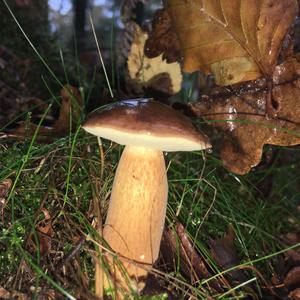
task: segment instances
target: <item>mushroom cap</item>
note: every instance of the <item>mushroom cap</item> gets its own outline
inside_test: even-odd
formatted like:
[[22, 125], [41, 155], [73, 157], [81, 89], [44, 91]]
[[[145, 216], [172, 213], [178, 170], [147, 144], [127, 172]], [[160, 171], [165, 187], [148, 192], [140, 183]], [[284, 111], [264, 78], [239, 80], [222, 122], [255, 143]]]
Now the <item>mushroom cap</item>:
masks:
[[92, 113], [85, 122], [82, 127], [88, 132], [97, 136], [111, 140], [122, 145], [126, 145], [149, 148], [164, 151], [189, 151], [206, 149], [212, 147], [207, 136], [198, 130], [187, 117], [167, 105], [148, 99], [133, 99], [114, 103]]

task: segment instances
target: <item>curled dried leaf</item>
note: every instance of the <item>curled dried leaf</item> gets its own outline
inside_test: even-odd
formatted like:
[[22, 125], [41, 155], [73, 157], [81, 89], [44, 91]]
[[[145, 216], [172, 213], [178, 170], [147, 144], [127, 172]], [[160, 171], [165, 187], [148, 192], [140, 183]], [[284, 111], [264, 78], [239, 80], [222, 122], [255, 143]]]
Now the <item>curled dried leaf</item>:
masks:
[[[38, 128], [38, 134], [37, 139], [44, 142], [59, 137], [66, 135], [72, 130], [74, 130], [80, 118], [82, 112], [83, 106], [83, 102], [78, 90], [74, 87], [70, 85], [65, 85], [60, 92], [62, 100], [59, 117], [51, 126], [42, 126], [38, 127], [35, 123], [31, 122], [31, 120], [18, 122], [18, 127], [5, 131], [11, 136], [23, 138], [32, 138], [32, 137]], [[45, 117], [50, 119], [49, 115]]]

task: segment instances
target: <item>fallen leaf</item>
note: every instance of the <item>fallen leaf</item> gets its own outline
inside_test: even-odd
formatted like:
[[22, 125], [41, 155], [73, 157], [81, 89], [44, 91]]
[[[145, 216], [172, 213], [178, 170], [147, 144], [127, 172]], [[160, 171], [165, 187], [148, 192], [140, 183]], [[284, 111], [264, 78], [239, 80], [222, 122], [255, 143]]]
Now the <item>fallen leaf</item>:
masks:
[[210, 239], [210, 243], [211, 249], [210, 249], [212, 256], [214, 259], [223, 270], [231, 267], [239, 263], [239, 261], [234, 243], [235, 238], [235, 234], [231, 226], [229, 229], [227, 233], [221, 238], [214, 239]]
[[25, 294], [18, 291], [9, 291], [0, 286], [0, 299], [12, 299], [25, 300], [29, 300], [30, 298], [26, 295]]
[[[290, 250], [279, 256], [276, 260], [276, 264], [273, 269], [277, 271], [272, 275], [272, 283], [274, 288], [274, 292], [279, 295], [280, 295], [280, 299], [298, 300], [300, 289], [299, 290], [300, 282], [300, 260], [295, 260], [294, 255], [295, 253]], [[299, 243], [298, 236], [292, 233], [286, 234], [287, 238], [281, 237], [281, 239], [286, 241], [289, 246], [289, 239], [291, 239], [291, 246]], [[294, 251], [298, 249], [293, 249]]]
[[176, 33], [172, 25], [171, 19], [168, 13], [165, 9], [158, 9], [153, 18], [152, 25], [153, 29], [150, 35], [147, 39], [145, 43], [144, 52], [147, 57], [152, 58], [162, 55], [162, 59], [167, 61], [168, 63], [172, 63], [181, 60], [182, 55], [178, 38]]
[[8, 178], [9, 179], [6, 179], [1, 182], [0, 183], [0, 198], [5, 198], [7, 195], [9, 190], [12, 185], [12, 180]]
[[70, 85], [66, 85], [62, 88], [61, 92], [62, 101], [58, 120], [53, 126], [53, 131], [59, 131], [67, 133], [71, 130], [75, 129], [82, 114], [83, 106], [83, 102], [78, 90], [78, 89]]
[[179, 63], [175, 62], [170, 64], [164, 61], [162, 55], [154, 58], [149, 58], [144, 55], [144, 50], [145, 42], [148, 38], [148, 34], [142, 31], [138, 25], [135, 25], [134, 32], [133, 31], [134, 37], [130, 50], [127, 61], [128, 71], [130, 78], [137, 83], [141, 84], [144, 88], [151, 88], [155, 90], [159, 91], [168, 95], [172, 95], [180, 91], [181, 87], [182, 78], [181, 71]]
[[[289, 265], [293, 266], [300, 265], [300, 245], [299, 247], [289, 250], [285, 253], [285, 257], [289, 264]], [[294, 232], [290, 232], [280, 237], [281, 241], [285, 243], [288, 246], [293, 246], [297, 244], [300, 244], [300, 235]]]
[[[177, 222], [175, 226], [175, 231], [167, 228], [164, 231], [160, 250], [162, 263], [170, 268], [175, 268], [180, 264], [181, 275], [182, 274], [189, 279], [192, 283], [196, 283], [202, 279], [206, 279], [212, 276], [208, 263], [198, 252], [188, 236], [182, 224]], [[216, 291], [221, 291], [222, 289], [220, 283], [215, 279], [211, 279], [208, 284], [209, 287]]]
[[289, 293], [288, 298], [288, 299], [293, 300], [300, 300], [300, 288], [298, 288]]
[[[213, 74], [218, 85], [225, 86], [240, 82], [257, 79], [263, 76], [270, 78], [277, 63], [283, 40], [297, 15], [297, 0], [257, 0], [253, 1], [235, 0], [230, 1], [222, 0], [215, 1], [207, 0], [166, 0], [164, 10], [159, 12], [154, 25], [154, 32], [148, 41], [153, 47], [147, 45], [145, 53], [149, 56], [149, 52], [157, 55], [164, 51], [164, 55], [168, 57], [170, 47], [160, 46], [160, 40], [168, 42], [167, 38], [173, 36], [168, 32], [173, 32], [170, 28], [175, 30], [184, 56], [183, 67], [184, 72], [193, 72], [199, 70]], [[157, 49], [156, 53], [153, 49]]]
[[6, 198], [10, 189], [12, 185], [12, 180], [8, 178], [9, 179], [6, 179], [1, 182], [0, 183], [0, 216], [3, 217], [3, 212], [6, 205]]
[[230, 89], [226, 88], [215, 88], [208, 96], [204, 96], [197, 102], [188, 104], [192, 113], [198, 117], [202, 117], [211, 125], [218, 129], [224, 135], [223, 144], [221, 148], [221, 158], [225, 167], [232, 172], [239, 174], [244, 174], [259, 163], [261, 159], [263, 147], [266, 144], [285, 146], [292, 146], [300, 143], [300, 108], [299, 104], [300, 92], [300, 65], [294, 57], [275, 67], [273, 78], [272, 98], [277, 107], [277, 117], [273, 118], [265, 115], [266, 104], [268, 97], [268, 88], [265, 79], [262, 79], [233, 86]]
[[[54, 231], [52, 225], [52, 220], [48, 210], [42, 207], [41, 211], [42, 211], [44, 215], [44, 219], [38, 222], [35, 227], [39, 238], [39, 249], [41, 256], [42, 257], [47, 255], [51, 249], [51, 240], [54, 235]], [[31, 237], [28, 244], [29, 246], [30, 252], [35, 252], [36, 248], [35, 239]]]
[[[176, 231], [178, 235], [179, 239], [184, 250], [184, 254], [189, 262], [189, 264], [193, 267], [198, 278], [199, 279], [205, 278], [209, 278], [211, 275], [206, 265], [207, 264], [204, 259], [200, 256], [195, 247], [188, 236], [182, 224], [178, 222], [176, 225]], [[218, 288], [220, 288], [219, 285]]]
[[[239, 265], [240, 261], [237, 252], [234, 242], [235, 240], [235, 234], [233, 228], [230, 226], [227, 233], [223, 237], [215, 239], [210, 239], [210, 250], [212, 257], [220, 267], [223, 270], [225, 270], [235, 266]], [[240, 282], [246, 281], [247, 279], [244, 272], [240, 269], [236, 269], [227, 273], [232, 277], [233, 280]]]
[[299, 266], [292, 268], [287, 274], [284, 279], [284, 283], [286, 287], [290, 288], [291, 287], [299, 287], [300, 285], [300, 264]]
[[[62, 88], [61, 93], [62, 102], [58, 119], [54, 121], [51, 126], [40, 126], [38, 131], [37, 141], [47, 142], [55, 138], [65, 136], [75, 129], [80, 119], [82, 113], [83, 105], [82, 99], [77, 89], [71, 85], [67, 85]], [[18, 127], [12, 129], [4, 130], [9, 136], [23, 138], [21, 139], [31, 138], [34, 134], [38, 127], [38, 126], [30, 120], [26, 121], [22, 121], [18, 122]]]

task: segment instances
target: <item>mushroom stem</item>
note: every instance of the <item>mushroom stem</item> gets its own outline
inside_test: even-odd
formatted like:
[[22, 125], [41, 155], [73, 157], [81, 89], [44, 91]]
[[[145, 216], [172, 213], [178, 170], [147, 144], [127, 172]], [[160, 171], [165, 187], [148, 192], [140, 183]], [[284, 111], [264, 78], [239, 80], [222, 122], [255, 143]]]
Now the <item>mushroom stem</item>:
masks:
[[[165, 219], [168, 193], [168, 187], [165, 163], [162, 151], [132, 146], [126, 146], [119, 162], [114, 180], [110, 203], [104, 229], [104, 238], [113, 251], [120, 255], [118, 264], [112, 257], [107, 258], [110, 268], [110, 273], [113, 279], [106, 278], [105, 287], [109, 287], [109, 282], [113, 285], [118, 292], [120, 288], [129, 291], [128, 281], [124, 278], [129, 277], [131, 288], [140, 291], [147, 275], [147, 269], [155, 262], [158, 257]], [[126, 274], [122, 274], [119, 267], [120, 261]], [[145, 267], [138, 266], [145, 263]]]

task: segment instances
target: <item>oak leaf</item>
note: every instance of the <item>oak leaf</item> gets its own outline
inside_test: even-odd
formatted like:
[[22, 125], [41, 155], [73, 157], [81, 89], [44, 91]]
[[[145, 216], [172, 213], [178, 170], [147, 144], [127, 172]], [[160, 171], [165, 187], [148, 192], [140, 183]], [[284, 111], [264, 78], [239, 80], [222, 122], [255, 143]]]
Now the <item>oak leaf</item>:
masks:
[[265, 115], [265, 110], [269, 91], [265, 79], [262, 79], [237, 86], [233, 86], [229, 89], [223, 87], [214, 89], [209, 96], [204, 96], [197, 102], [188, 104], [194, 115], [202, 117], [210, 124], [219, 130], [224, 136], [223, 143], [221, 150], [221, 158], [225, 167], [232, 172], [239, 174], [245, 174], [249, 172], [251, 168], [255, 166], [260, 162], [262, 154], [263, 146], [267, 144], [283, 146], [290, 146], [300, 144], [300, 65], [296, 59], [290, 59], [275, 68], [273, 79], [273, 87], [271, 91], [273, 100], [276, 104], [278, 113], [276, 118], [272, 118]]
[[[271, 77], [280, 52], [283, 40], [297, 14], [297, 0], [253, 0], [249, 1], [239, 0], [166, 0], [164, 13], [160, 13], [167, 19], [166, 14], [170, 17], [172, 24], [167, 28], [171, 32], [171, 26], [176, 32], [184, 58], [183, 71], [192, 72], [199, 70], [213, 74], [218, 85], [225, 86], [240, 82], [256, 79], [263, 76]], [[167, 32], [159, 17], [150, 44], [163, 43], [157, 32]], [[164, 48], [164, 56], [168, 57], [168, 48]], [[150, 51], [145, 51], [147, 55]], [[169, 35], [165, 34], [165, 38]]]

